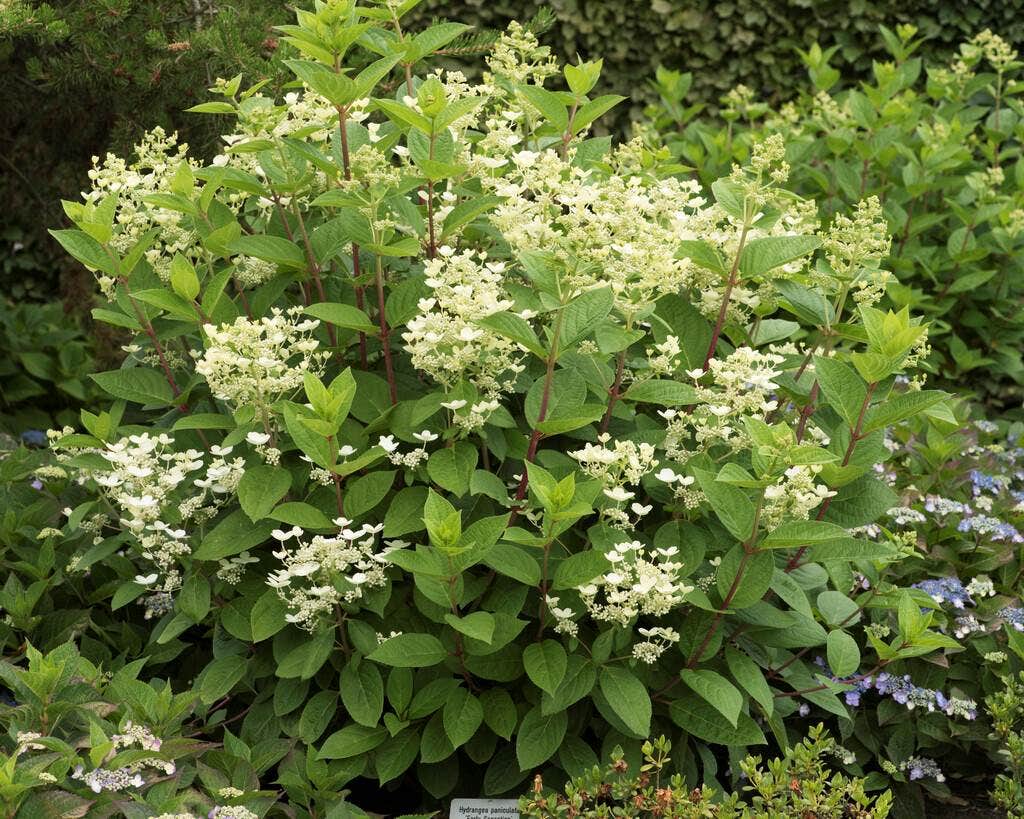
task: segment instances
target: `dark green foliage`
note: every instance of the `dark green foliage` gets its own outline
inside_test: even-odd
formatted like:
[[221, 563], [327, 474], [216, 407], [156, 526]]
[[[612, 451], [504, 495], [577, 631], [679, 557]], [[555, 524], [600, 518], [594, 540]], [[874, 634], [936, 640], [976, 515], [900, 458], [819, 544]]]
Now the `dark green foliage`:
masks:
[[[278, 79], [277, 42], [270, 27], [278, 4], [251, 0], [223, 3], [170, 0], [93, 0], [89, 2], [16, 0], [0, 9], [0, 167], [0, 200], [5, 204], [5, 223], [19, 227], [28, 241], [42, 239], [40, 295], [56, 296], [59, 249], [44, 233], [64, 220], [57, 202], [87, 187], [90, 157], [111, 150], [124, 153], [146, 128], [159, 124], [176, 131], [202, 155], [217, 142], [218, 121], [182, 112], [200, 99], [215, 77], [245, 73], [250, 82], [266, 76]], [[20, 280], [3, 263], [0, 291], [13, 293]]]
[[794, 0], [767, 3], [762, 0], [704, 0], [639, 2], [628, 0], [425, 0], [412, 14], [422, 23], [438, 15], [488, 28], [502, 29], [513, 17], [522, 20], [544, 7], [553, 11], [557, 22], [543, 39], [560, 56], [604, 57], [606, 77], [615, 77], [615, 91], [631, 90], [635, 102], [648, 99], [647, 82], [658, 64], [694, 73], [695, 98], [711, 101], [740, 82], [752, 87], [762, 96], [784, 99], [793, 95], [791, 80], [803, 72], [796, 48], [805, 48], [814, 41], [841, 46], [841, 56], [865, 76], [870, 71], [872, 58], [885, 58], [877, 34], [879, 23], [890, 27], [912, 22], [928, 40], [926, 51], [937, 56], [952, 52], [960, 42], [989, 26], [1013, 43], [1024, 39], [1024, 3], [1020, 0], [984, 0], [968, 3], [951, 3], [940, 0], [916, 0], [907, 3]]

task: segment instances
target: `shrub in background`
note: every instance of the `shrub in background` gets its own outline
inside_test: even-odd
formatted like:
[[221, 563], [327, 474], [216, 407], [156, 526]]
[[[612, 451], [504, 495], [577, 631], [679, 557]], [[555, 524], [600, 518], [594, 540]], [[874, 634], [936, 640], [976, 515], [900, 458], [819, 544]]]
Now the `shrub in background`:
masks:
[[[855, 77], [870, 77], [872, 60], [884, 55], [877, 38], [878, 25], [913, 24], [927, 40], [925, 50], [936, 61], [955, 51], [958, 44], [986, 27], [1000, 31], [1010, 43], [1024, 42], [1023, 4], [1018, 0], [984, 0], [968, 4], [952, 4], [934, 0], [913, 0], [909, 3], [873, 2], [851, 3], [804, 0], [764, 3], [757, 0], [674, 2], [659, 0], [638, 3], [627, 0], [545, 0], [427, 0], [412, 14], [423, 24], [437, 14], [485, 28], [502, 29], [511, 19], [523, 19], [543, 9], [550, 9], [557, 19], [547, 39], [555, 53], [565, 58], [578, 54], [585, 58], [603, 57], [606, 77], [615, 77], [615, 90], [629, 94], [633, 102], [632, 117], [638, 118], [641, 105], [654, 99], [646, 85], [659, 63], [676, 70], [694, 72], [696, 99], [714, 103], [724, 93], [740, 84], [753, 88], [758, 97], [778, 101], [793, 97], [792, 78], [800, 73], [801, 63], [796, 50], [809, 48], [815, 41], [838, 48]], [[618, 111], [619, 121], [625, 126], [627, 106]]]
[[[35, 247], [40, 262], [32, 271], [29, 296], [51, 300], [57, 296], [61, 254], [45, 234], [45, 226], [59, 223], [62, 215], [54, 203], [89, 187], [84, 172], [92, 155], [128, 151], [143, 131], [159, 123], [170, 131], [176, 130], [202, 154], [215, 148], [217, 130], [181, 113], [216, 76], [240, 72], [281, 81], [269, 6], [249, 0], [228, 3], [103, 0], [92, 2], [13, 0], [0, 7], [0, 103], [4, 111], [4, 126], [0, 131], [0, 198], [5, 204], [5, 241]], [[2, 249], [4, 281], [0, 281], [0, 292], [20, 298], [27, 284], [25, 277], [7, 269], [7, 259], [20, 255], [15, 247]]]
[[775, 133], [785, 137], [794, 190], [819, 202], [825, 220], [867, 198], [876, 197], [895, 240], [884, 261], [898, 279], [887, 288], [888, 304], [920, 310], [931, 319], [929, 369], [961, 391], [972, 391], [998, 407], [1019, 405], [1024, 379], [1024, 315], [1020, 308], [1024, 274], [1020, 261], [1024, 235], [1024, 164], [1020, 157], [1024, 129], [1019, 60], [1006, 41], [986, 30], [968, 41], [949, 65], [913, 56], [922, 42], [912, 27], [882, 31], [892, 61], [874, 63], [872, 80], [856, 85], [841, 81], [843, 74], [829, 63], [835, 49], [823, 50], [816, 45], [801, 54], [812, 82], [794, 102], [773, 110], [748, 88], [738, 88], [726, 96], [720, 122], [696, 121], [682, 103], [690, 87], [686, 77], [662, 70], [655, 84], [665, 103], [651, 111], [652, 121], [664, 132], [678, 161], [694, 167], [706, 183], [749, 155], [750, 146]]

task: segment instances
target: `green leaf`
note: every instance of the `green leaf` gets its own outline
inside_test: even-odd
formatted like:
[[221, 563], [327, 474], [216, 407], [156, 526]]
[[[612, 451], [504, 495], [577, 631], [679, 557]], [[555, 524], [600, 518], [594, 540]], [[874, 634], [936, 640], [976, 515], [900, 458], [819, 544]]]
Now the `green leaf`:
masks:
[[673, 721], [688, 733], [700, 739], [719, 745], [747, 747], [746, 746], [767, 744], [764, 735], [752, 718], [741, 712], [734, 727], [719, 711], [709, 707], [704, 699], [695, 695], [686, 695], [670, 703], [670, 715]]
[[447, 654], [441, 642], [432, 635], [420, 633], [404, 633], [384, 641], [367, 658], [382, 664], [399, 667], [427, 667], [435, 665], [443, 661]]
[[287, 623], [285, 619], [288, 608], [275, 589], [267, 589], [255, 602], [250, 612], [250, 623], [253, 642], [259, 642], [271, 637], [285, 627]]
[[539, 585], [541, 578], [541, 568], [539, 562], [533, 557], [518, 547], [510, 544], [501, 544], [498, 548], [492, 549], [484, 558], [482, 562], [504, 576], [512, 578], [527, 586], [534, 587]]
[[336, 528], [335, 524], [319, 509], [313, 505], [302, 502], [286, 502], [274, 508], [269, 516], [272, 520], [305, 529], [314, 530], [332, 530]]
[[774, 559], [771, 552], [758, 552], [745, 556], [742, 546], [738, 545], [723, 556], [717, 572], [717, 587], [723, 599], [723, 605], [728, 594], [732, 591], [729, 607], [737, 610], [749, 607], [760, 601], [769, 588], [774, 571]]
[[484, 718], [484, 712], [483, 707], [479, 700], [468, 691], [460, 687], [452, 695], [445, 704], [442, 714], [443, 723], [446, 734], [453, 747], [457, 748], [469, 741], [483, 722]]
[[420, 734], [415, 730], [405, 730], [387, 740], [377, 748], [374, 757], [374, 766], [381, 786], [404, 773], [412, 765], [419, 753], [420, 745]]
[[689, 669], [684, 669], [679, 673], [683, 683], [709, 704], [725, 718], [732, 727], [736, 729], [743, 704], [743, 696], [729, 681], [716, 672], [706, 669], [693, 670]]
[[232, 556], [253, 548], [267, 540], [274, 525], [268, 522], [253, 523], [242, 510], [236, 510], [220, 521], [206, 536], [191, 556], [196, 559], [210, 561]]
[[224, 697], [242, 678], [245, 674], [248, 664], [245, 658], [238, 654], [214, 659], [204, 670], [199, 689], [200, 700], [205, 704], [209, 705]]
[[494, 616], [488, 612], [478, 611], [461, 617], [450, 613], [445, 615], [445, 621], [455, 630], [464, 635], [488, 644], [492, 641], [495, 625]]
[[532, 353], [542, 359], [546, 359], [547, 353], [530, 324], [519, 315], [509, 312], [499, 312], [477, 320], [477, 324], [493, 331], [517, 343], [524, 349]]
[[769, 717], [774, 709], [774, 696], [760, 667], [746, 654], [728, 645], [725, 651], [726, 663], [733, 678], [762, 708]]
[[614, 303], [614, 297], [610, 287], [603, 287], [586, 291], [574, 299], [563, 308], [560, 348], [567, 349], [593, 332], [596, 328], [608, 315]]
[[759, 548], [774, 549], [791, 548], [849, 538], [848, 531], [841, 526], [823, 521], [811, 520], [804, 521], [790, 521], [782, 524], [767, 535], [759, 544]]
[[238, 497], [241, 508], [253, 522], [267, 517], [279, 500], [287, 494], [291, 484], [290, 473], [285, 469], [265, 464], [261, 464], [247, 468], [238, 486]]
[[484, 720], [490, 730], [506, 740], [510, 739], [516, 727], [518, 720], [518, 713], [514, 702], [508, 692], [500, 688], [490, 688], [480, 693], [480, 700], [484, 710]]
[[860, 652], [856, 640], [844, 631], [836, 629], [830, 632], [826, 643], [828, 664], [833, 673], [839, 677], [846, 677], [855, 673], [860, 666]]
[[346, 485], [344, 500], [345, 515], [355, 519], [374, 509], [385, 498], [392, 488], [396, 474], [396, 470], [378, 470], [360, 477]]
[[471, 477], [477, 463], [478, 454], [475, 445], [465, 441], [459, 441], [450, 446], [437, 450], [430, 455], [427, 466], [428, 474], [431, 480], [439, 486], [460, 497], [469, 491]]
[[821, 390], [829, 404], [844, 420], [851, 429], [855, 427], [863, 405], [867, 397], [867, 388], [860, 376], [850, 367], [835, 359], [815, 356], [815, 374]]
[[665, 406], [675, 406], [696, 404], [698, 399], [695, 389], [690, 385], [668, 380], [651, 379], [644, 381], [634, 382], [626, 391], [623, 397], [628, 400], [645, 403], [653, 403]]
[[317, 755], [317, 759], [344, 759], [354, 757], [371, 751], [381, 745], [389, 735], [385, 727], [369, 727], [361, 725], [349, 725], [330, 735], [324, 742]]
[[542, 765], [554, 755], [560, 746], [565, 735], [568, 723], [567, 713], [563, 711], [544, 716], [539, 706], [535, 706], [524, 716], [516, 737], [516, 756], [522, 772]]
[[179, 610], [198, 624], [202, 621], [210, 609], [211, 594], [209, 582], [204, 576], [193, 574], [187, 578], [177, 596], [177, 605]]
[[364, 726], [373, 727], [377, 725], [383, 712], [384, 696], [383, 682], [377, 666], [372, 663], [358, 660], [350, 660], [341, 671], [340, 680], [340, 691], [342, 703], [352, 719]]
[[299, 721], [299, 736], [306, 744], [312, 744], [322, 735], [332, 720], [337, 710], [337, 693], [329, 690], [322, 690], [313, 695], [304, 706]]
[[301, 269], [306, 266], [306, 260], [303, 251], [294, 243], [284, 238], [263, 234], [246, 235], [239, 237], [230, 244], [228, 249], [231, 253], [250, 256], [277, 264], [281, 266]]
[[276, 670], [276, 676], [283, 678], [292, 678], [309, 679], [324, 665], [334, 648], [335, 630], [333, 626], [321, 630], [309, 637], [305, 638], [289, 651], [278, 664]]
[[907, 418], [923, 413], [948, 398], [948, 394], [939, 390], [923, 390], [921, 391], [911, 391], [896, 395], [892, 395], [883, 403], [873, 406], [867, 411], [862, 428], [862, 435], [866, 435], [874, 431], [885, 428]]
[[716, 480], [711, 473], [695, 469], [694, 474], [711, 507], [730, 533], [740, 541], [745, 542], [751, 538], [755, 517], [755, 506], [746, 493], [736, 487]]
[[558, 133], [566, 132], [569, 122], [569, 114], [567, 105], [563, 102], [560, 95], [539, 86], [529, 85], [517, 85], [517, 91], [552, 124]]
[[826, 520], [847, 528], [859, 527], [872, 523], [887, 510], [898, 504], [899, 498], [892, 489], [873, 475], [865, 475], [856, 480], [839, 488], [825, 516]]
[[523, 662], [526, 673], [533, 683], [542, 690], [552, 694], [556, 691], [566, 672], [567, 656], [565, 651], [561, 644], [553, 640], [546, 640], [540, 643], [531, 643], [523, 652]]
[[820, 245], [820, 240], [814, 236], [770, 236], [750, 240], [744, 247], [740, 255], [739, 269], [745, 277], [762, 276], [770, 271], [808, 255]]
[[119, 272], [117, 262], [105, 251], [103, 246], [92, 237], [80, 230], [50, 230], [48, 231], [72, 257], [88, 267], [99, 270], [112, 277], [116, 277]]
[[562, 590], [574, 588], [587, 583], [607, 571], [611, 565], [604, 556], [603, 552], [593, 549], [572, 555], [559, 563], [554, 575], [552, 586], [553, 590]]
[[404, 488], [394, 496], [389, 504], [384, 517], [384, 538], [394, 538], [424, 529], [423, 514], [424, 505], [427, 498], [428, 488], [422, 485]]
[[371, 335], [376, 335], [379, 329], [364, 311], [344, 303], [322, 302], [313, 304], [306, 308], [304, 312], [309, 315], [327, 322], [333, 325]]
[[155, 370], [139, 367], [129, 368], [93, 374], [89, 376], [108, 394], [114, 397], [144, 405], [150, 404], [163, 406], [171, 404], [174, 399], [174, 393], [164, 374]]
[[635, 736], [649, 736], [652, 713], [652, 706], [647, 687], [627, 668], [616, 666], [605, 666], [598, 670], [598, 683], [601, 691], [613, 712], [619, 717]]
[[676, 253], [676, 258], [688, 258], [698, 266], [712, 271], [724, 276], [729, 272], [717, 249], [708, 242], [701, 240], [682, 240]]

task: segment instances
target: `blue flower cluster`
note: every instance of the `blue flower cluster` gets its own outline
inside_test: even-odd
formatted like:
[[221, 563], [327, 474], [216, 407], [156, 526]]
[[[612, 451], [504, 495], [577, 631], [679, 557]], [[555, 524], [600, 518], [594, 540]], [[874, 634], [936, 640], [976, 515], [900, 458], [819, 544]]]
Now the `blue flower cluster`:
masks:
[[1010, 480], [1006, 476], [1000, 475], [990, 475], [982, 472], [976, 469], [972, 469], [969, 473], [969, 478], [971, 482], [973, 495], [977, 496], [985, 492], [995, 495], [1000, 494], [1008, 488], [1010, 484]]
[[1014, 607], [1005, 607], [997, 613], [1014, 629], [1019, 632], [1024, 632], [1024, 608]]
[[999, 519], [984, 515], [963, 518], [957, 526], [957, 530], [964, 533], [971, 532], [990, 536], [992, 540], [1016, 543], [1024, 543], [1024, 538], [1014, 526]]
[[974, 604], [967, 590], [959, 579], [955, 577], [948, 577], [937, 579], [928, 579], [915, 583], [912, 587], [923, 591], [938, 603], [950, 603], [955, 609], [963, 609], [966, 604]]
[[931, 712], [941, 711], [951, 717], [959, 717], [974, 721], [977, 715], [977, 707], [975, 701], [953, 697], [948, 697], [940, 690], [921, 687], [914, 684], [909, 675], [897, 676], [885, 672], [865, 677], [838, 678], [834, 676], [823, 658], [819, 657], [814, 661], [836, 682], [853, 686], [844, 695], [845, 703], [851, 707], [860, 707], [863, 694], [873, 691], [884, 697], [888, 697], [911, 710], [921, 708]]

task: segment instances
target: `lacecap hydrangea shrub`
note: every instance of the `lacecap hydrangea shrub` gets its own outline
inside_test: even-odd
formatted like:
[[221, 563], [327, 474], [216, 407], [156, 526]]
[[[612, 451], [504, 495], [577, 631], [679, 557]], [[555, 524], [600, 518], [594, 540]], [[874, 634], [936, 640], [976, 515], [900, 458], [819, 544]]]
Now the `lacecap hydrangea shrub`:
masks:
[[772, 135], [782, 135], [791, 169], [789, 188], [819, 203], [821, 216], [829, 221], [861, 206], [864, 217], [884, 221], [893, 237], [882, 257], [892, 276], [884, 305], [926, 315], [933, 352], [922, 365], [962, 392], [972, 392], [998, 406], [1014, 409], [1020, 405], [1024, 368], [1021, 353], [1024, 325], [1017, 305], [1021, 294], [1020, 250], [1024, 244], [1024, 163], [1021, 158], [1024, 118], [1020, 58], [1009, 42], [986, 29], [972, 38], [947, 62], [913, 56], [925, 39], [911, 25], [881, 30], [890, 61], [874, 61], [872, 79], [850, 83], [847, 70], [830, 64], [838, 49], [813, 46], [801, 54], [810, 81], [794, 100], [773, 108], [742, 84], [722, 98], [718, 119], [694, 118], [700, 106], [686, 105], [690, 77], [662, 69], [653, 83], [663, 103], [650, 109], [650, 121], [641, 130], [656, 133], [655, 144], [667, 143], [675, 159], [694, 169], [707, 184], [750, 156], [752, 147]]
[[[364, 809], [411, 810], [455, 795], [521, 793], [538, 770], [552, 783], [585, 773], [616, 746], [637, 765], [647, 736], [670, 736], [684, 781], [718, 789], [751, 750], [771, 744], [785, 750], [824, 714], [849, 727], [848, 699], [863, 683], [960, 650], [928, 593], [898, 579], [914, 543], [863, 532], [899, 500], [883, 478], [888, 429], [909, 418], [944, 435], [958, 425], [942, 392], [921, 388], [928, 327], [907, 308], [881, 309], [891, 237], [873, 199], [828, 215], [787, 188], [786, 142], [779, 134], [751, 144], [750, 158], [704, 188], [643, 144], [588, 136], [590, 125], [621, 98], [592, 95], [601, 61], [559, 67], [532, 35], [514, 24], [494, 47], [478, 85], [425, 61], [465, 29], [445, 22], [413, 34], [401, 22], [412, 3], [319, 2], [280, 33], [297, 52], [295, 89], [278, 101], [236, 79], [219, 82], [200, 112], [227, 116], [223, 152], [202, 166], [169, 133], [151, 131], [133, 157], [97, 160], [84, 200], [64, 204], [75, 227], [53, 235], [94, 274], [107, 303], [93, 315], [133, 334], [122, 368], [92, 376], [113, 403], [50, 435], [58, 463], [35, 471], [43, 491], [66, 498], [56, 541], [80, 544], [59, 571], [87, 574], [90, 599], [133, 610], [155, 664], [191, 668], [201, 710], [215, 713], [201, 735], [270, 777], [295, 816], [321, 816], [345, 788]], [[835, 760], [879, 789], [891, 781], [946, 792], [908, 742], [880, 748], [847, 731]], [[144, 769], [121, 789], [89, 798], [152, 803], [155, 775]], [[977, 707], [949, 689], [948, 718], [960, 724]], [[261, 811], [246, 778], [237, 805]]]

